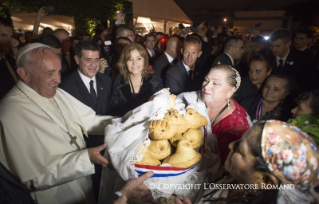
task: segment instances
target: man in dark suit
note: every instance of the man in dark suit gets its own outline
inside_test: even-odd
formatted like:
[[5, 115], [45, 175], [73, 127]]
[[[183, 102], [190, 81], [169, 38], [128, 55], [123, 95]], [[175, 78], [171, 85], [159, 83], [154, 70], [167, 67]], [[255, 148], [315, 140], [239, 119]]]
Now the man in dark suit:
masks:
[[181, 52], [183, 53], [183, 58], [179, 60], [176, 64], [170, 67], [167, 72], [165, 78], [165, 87], [170, 88], [170, 92], [177, 95], [182, 92], [198, 90], [202, 82], [199, 83], [200, 80], [198, 80], [200, 76], [196, 71], [194, 74], [196, 60], [202, 54], [201, 47], [202, 43], [198, 37], [194, 36], [190, 36], [185, 39]]
[[0, 18], [0, 99], [14, 86], [18, 78], [17, 77], [15, 60], [9, 55], [6, 54], [11, 51], [12, 47], [13, 29], [13, 25], [11, 19], [5, 19], [1, 17]]
[[[304, 66], [307, 66], [310, 71], [312, 71], [309, 75], [313, 76], [313, 79], [309, 82], [308, 83], [306, 89], [308, 90], [317, 89], [319, 88], [318, 84], [319, 80], [319, 73], [317, 69], [316, 68], [317, 61], [316, 56], [313, 55], [313, 54], [308, 47], [308, 45], [312, 42], [313, 34], [311, 30], [309, 29], [302, 29], [297, 32], [297, 33], [294, 40], [294, 48], [302, 52]], [[312, 82], [316, 83], [316, 87], [313, 83]]]
[[234, 60], [240, 59], [244, 51], [244, 46], [243, 42], [240, 38], [236, 37], [229, 37], [226, 41], [224, 45], [224, 53], [223, 53], [216, 57], [211, 67], [213, 67], [220, 64], [227, 65], [231, 65], [229, 66], [235, 67], [235, 62]]
[[68, 66], [66, 71], [67, 75], [71, 73], [76, 70], [78, 66], [75, 60], [74, 55], [75, 57], [74, 49], [71, 47], [71, 43], [68, 31], [67, 31], [64, 29], [58, 29], [54, 31], [54, 35], [59, 39], [61, 43], [62, 57], [62, 63], [67, 65]]
[[[303, 30], [299, 30], [296, 35], [294, 41], [294, 48], [301, 51], [305, 51], [309, 50], [308, 48], [308, 44], [310, 44], [312, 40], [313, 35], [311, 30], [307, 29], [301, 29]], [[308, 53], [311, 54], [311, 52]]]
[[[109, 76], [98, 73], [99, 67], [99, 47], [95, 42], [91, 41], [84, 41], [82, 40], [77, 43], [75, 47], [75, 59], [78, 66], [78, 70], [73, 72], [63, 80], [59, 87], [61, 88], [73, 96], [86, 105], [90, 107], [95, 111], [97, 115], [106, 115], [108, 111], [108, 106], [110, 98], [111, 92], [111, 88], [112, 82]], [[101, 177], [102, 165], [95, 165], [95, 174], [92, 176], [95, 198], [98, 199], [99, 187]], [[95, 147], [104, 144], [104, 136], [90, 135], [85, 139], [87, 148]]]
[[292, 83], [292, 87], [297, 88], [298, 85], [304, 91], [311, 89], [311, 85], [314, 80], [314, 67], [309, 66], [303, 55], [303, 53], [299, 50], [290, 49], [292, 36], [291, 32], [285, 29], [280, 28], [272, 32], [270, 36], [270, 50], [274, 56], [273, 63], [273, 73], [282, 73], [291, 77]]
[[153, 65], [158, 56], [158, 52], [155, 50], [156, 40], [155, 35], [153, 34], [146, 34], [145, 37], [144, 43], [148, 56], [149, 61], [149, 65]]
[[174, 36], [173, 36], [168, 39], [166, 44], [166, 48], [163, 54], [159, 56], [153, 65], [153, 69], [156, 75], [160, 77], [164, 83], [165, 79], [165, 76], [168, 69], [171, 66], [177, 62], [177, 58], [179, 59], [181, 56], [182, 42], [178, 37]]

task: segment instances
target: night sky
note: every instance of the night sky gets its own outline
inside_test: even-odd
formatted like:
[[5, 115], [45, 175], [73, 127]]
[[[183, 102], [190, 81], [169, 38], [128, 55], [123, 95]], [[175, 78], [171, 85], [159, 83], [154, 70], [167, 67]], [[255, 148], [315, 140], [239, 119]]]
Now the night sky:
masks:
[[253, 10], [274, 10], [283, 9], [289, 5], [296, 2], [300, 2], [303, 0], [174, 0], [179, 6], [188, 16], [193, 22], [195, 26], [196, 25], [205, 20], [213, 23], [214, 24], [218, 24], [222, 19], [226, 17], [226, 18], [231, 19], [234, 11]]

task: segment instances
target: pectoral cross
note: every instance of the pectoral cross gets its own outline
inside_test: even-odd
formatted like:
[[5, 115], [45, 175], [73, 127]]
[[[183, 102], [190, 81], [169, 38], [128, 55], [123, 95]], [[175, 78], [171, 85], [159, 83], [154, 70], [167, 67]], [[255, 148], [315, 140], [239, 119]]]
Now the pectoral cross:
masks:
[[78, 138], [75, 136], [69, 135], [71, 139], [70, 142], [71, 146], [73, 144], [75, 144], [78, 150], [80, 150], [80, 146], [78, 144], [76, 140]]

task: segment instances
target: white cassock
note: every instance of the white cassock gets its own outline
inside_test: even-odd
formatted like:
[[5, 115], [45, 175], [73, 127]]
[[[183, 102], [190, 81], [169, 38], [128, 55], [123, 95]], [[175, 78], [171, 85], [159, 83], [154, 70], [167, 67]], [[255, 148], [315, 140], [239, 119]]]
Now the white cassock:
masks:
[[[111, 116], [96, 116], [94, 111], [63, 90], [58, 89], [54, 98], [50, 99], [43, 97], [20, 81], [19, 81], [3, 99], [0, 103], [0, 121], [2, 128], [0, 143], [0, 161], [32, 191], [31, 196], [36, 199], [38, 203], [49, 204], [66, 203], [70, 204], [89, 203], [94, 203], [91, 180], [90, 175], [94, 173], [94, 166], [90, 161], [83, 136], [88, 134], [103, 135], [105, 126], [109, 123], [112, 118]], [[71, 136], [76, 139], [76, 143], [70, 144]]]

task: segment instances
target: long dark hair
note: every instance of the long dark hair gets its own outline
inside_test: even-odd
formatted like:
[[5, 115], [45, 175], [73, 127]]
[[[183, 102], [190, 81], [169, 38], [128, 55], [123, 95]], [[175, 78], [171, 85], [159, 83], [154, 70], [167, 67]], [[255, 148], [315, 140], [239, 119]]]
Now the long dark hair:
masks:
[[[209, 201], [212, 203], [239, 204], [243, 203], [256, 204], [275, 204], [277, 203], [278, 189], [273, 189], [269, 190], [258, 190], [257, 193], [257, 197], [256, 194], [250, 194], [248, 193], [246, 197], [242, 199], [238, 198], [239, 193], [234, 195], [234, 196], [226, 198], [208, 199], [204, 201]], [[255, 129], [259, 132], [258, 133], [254, 139], [248, 140], [248, 146], [252, 154], [255, 158], [255, 162], [253, 165], [253, 171], [263, 172], [271, 174], [273, 173], [268, 169], [268, 165], [267, 164], [263, 158], [261, 148], [261, 142], [263, 129], [266, 121], [265, 120], [261, 120], [256, 123], [252, 128], [257, 128]], [[214, 191], [209, 194], [217, 193]], [[279, 186], [281, 184], [279, 183], [278, 183]], [[277, 180], [280, 182], [279, 179]]]

